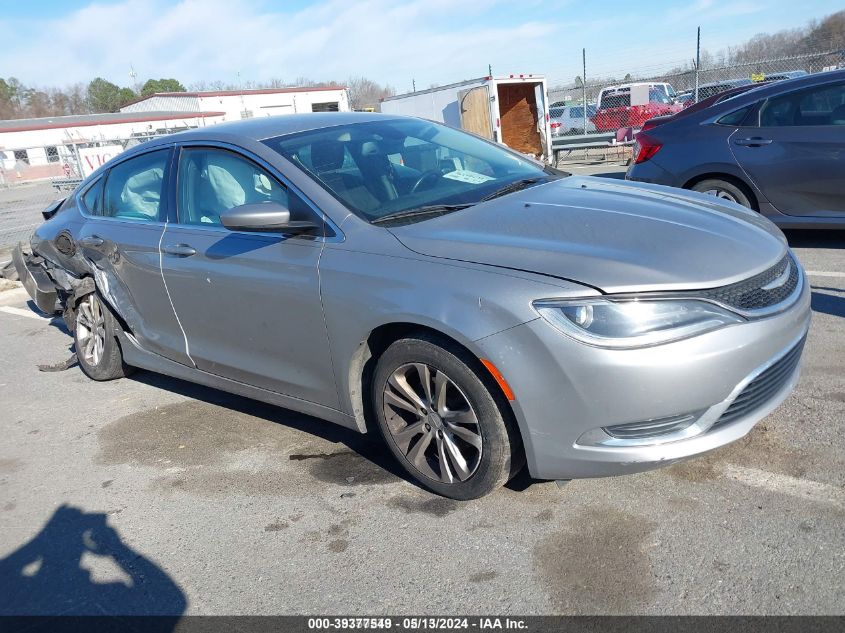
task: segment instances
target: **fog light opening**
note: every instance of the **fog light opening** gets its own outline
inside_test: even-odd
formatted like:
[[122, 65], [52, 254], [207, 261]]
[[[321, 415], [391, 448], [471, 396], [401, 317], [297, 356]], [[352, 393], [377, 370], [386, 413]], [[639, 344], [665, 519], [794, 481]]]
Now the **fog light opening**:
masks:
[[693, 425], [699, 416], [695, 412], [681, 415], [652, 419], [634, 423], [602, 427], [603, 431], [615, 439], [638, 439], [651, 438], [678, 432], [683, 430]]

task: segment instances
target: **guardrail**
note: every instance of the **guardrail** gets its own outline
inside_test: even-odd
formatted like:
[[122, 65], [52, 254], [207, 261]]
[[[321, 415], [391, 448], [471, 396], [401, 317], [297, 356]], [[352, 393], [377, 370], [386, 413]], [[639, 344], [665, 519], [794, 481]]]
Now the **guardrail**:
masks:
[[[587, 147], [612, 147], [616, 145], [631, 145], [634, 140], [616, 141], [617, 132], [603, 132], [598, 134], [573, 134], [571, 135], [552, 137], [552, 149], [556, 151], [562, 149], [577, 149]], [[636, 130], [635, 133], [640, 130]]]
[[553, 150], [585, 148], [592, 147], [600, 147], [621, 144], [615, 142], [616, 136], [616, 132], [607, 132], [607, 133], [572, 135], [553, 137], [552, 144]]
[[569, 135], [552, 138], [552, 149], [554, 157], [554, 164], [557, 165], [561, 160], [571, 156], [576, 151], [583, 150], [586, 159], [588, 151], [597, 149], [601, 150], [626, 149], [633, 145], [633, 134], [628, 134], [626, 140], [617, 140], [618, 136], [617, 132], [609, 132], [580, 135]]

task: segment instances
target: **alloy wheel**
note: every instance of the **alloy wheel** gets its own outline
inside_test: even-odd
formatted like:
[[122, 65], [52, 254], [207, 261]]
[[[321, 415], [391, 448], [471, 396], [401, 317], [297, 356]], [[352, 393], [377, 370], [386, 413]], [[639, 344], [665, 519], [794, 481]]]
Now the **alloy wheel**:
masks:
[[477, 416], [465, 393], [442, 371], [423, 363], [409, 363], [402, 365], [391, 374], [383, 389], [383, 412], [392, 440], [411, 465], [422, 474], [437, 481], [450, 484], [467, 480], [476, 472], [481, 459], [483, 443]]
[[737, 203], [737, 199], [729, 192], [723, 189], [709, 189], [702, 192], [708, 195], [712, 195], [718, 198], [725, 199]]
[[105, 319], [102, 305], [94, 292], [84, 298], [77, 306], [77, 321], [76, 325], [78, 352], [90, 366], [98, 366], [102, 358], [106, 337], [105, 328]]

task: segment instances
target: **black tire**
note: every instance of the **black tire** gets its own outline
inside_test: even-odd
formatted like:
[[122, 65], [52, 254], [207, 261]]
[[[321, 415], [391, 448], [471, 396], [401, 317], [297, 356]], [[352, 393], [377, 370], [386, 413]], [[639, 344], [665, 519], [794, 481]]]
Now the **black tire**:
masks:
[[[95, 292], [84, 296], [78, 302], [74, 312], [75, 323], [73, 328], [74, 338], [74, 346], [80, 368], [90, 378], [97, 381], [106, 381], [124, 377], [132, 373], [135, 370], [123, 361], [122, 352], [116, 337], [119, 325], [107, 304]], [[86, 325], [92, 322], [99, 323], [98, 315], [102, 316], [102, 325], [95, 328], [102, 336], [101, 348], [98, 354], [89, 354], [90, 337], [85, 336], [93, 330]], [[96, 307], [92, 316], [92, 305]]]
[[749, 198], [741, 188], [730, 182], [719, 179], [708, 179], [697, 183], [691, 188], [694, 192], [709, 193], [718, 197], [730, 200], [748, 208], [754, 209]]
[[[483, 365], [463, 348], [446, 340], [424, 334], [398, 340], [389, 346], [378, 360], [372, 383], [372, 403], [378, 425], [387, 446], [407, 473], [424, 487], [442, 496], [460, 500], [467, 500], [481, 497], [504, 485], [522, 463], [522, 452], [519, 437], [514, 428], [503, 396]], [[398, 444], [389, 425], [385, 404], [385, 392], [393, 374], [415, 364], [423, 364], [435, 373], [442, 372], [448, 379], [450, 397], [463, 397], [477, 423], [474, 427], [480, 437], [480, 451], [475, 455], [475, 448], [464, 442], [461, 434], [452, 434], [449, 430], [455, 431], [455, 425], [436, 416], [437, 430], [430, 429], [429, 444], [459, 446], [473, 455], [474, 471], [464, 480], [447, 483], [424, 472], [412, 463]], [[402, 411], [408, 424], [423, 424], [429, 418]], [[389, 408], [392, 424], [396, 424], [396, 415], [400, 408]], [[430, 383], [433, 395], [438, 392], [434, 374]], [[432, 406], [428, 416], [434, 415], [438, 407]], [[456, 479], [461, 475], [452, 465]], [[442, 439], [445, 432], [451, 440]], [[410, 444], [409, 455], [416, 444]], [[422, 443], [423, 435], [416, 442]], [[450, 456], [450, 464], [456, 463]], [[443, 469], [438, 467], [442, 478]]]

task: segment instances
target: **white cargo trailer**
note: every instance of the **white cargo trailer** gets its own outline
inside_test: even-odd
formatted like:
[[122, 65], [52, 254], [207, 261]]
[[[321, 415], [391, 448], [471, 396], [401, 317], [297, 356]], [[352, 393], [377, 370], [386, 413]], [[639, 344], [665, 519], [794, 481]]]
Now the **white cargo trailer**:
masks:
[[522, 153], [551, 161], [552, 149], [546, 80], [544, 76], [527, 74], [498, 77], [484, 77], [429, 89], [385, 98], [381, 103], [381, 111], [385, 113], [414, 116], [444, 123], [493, 140]]

